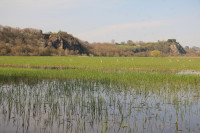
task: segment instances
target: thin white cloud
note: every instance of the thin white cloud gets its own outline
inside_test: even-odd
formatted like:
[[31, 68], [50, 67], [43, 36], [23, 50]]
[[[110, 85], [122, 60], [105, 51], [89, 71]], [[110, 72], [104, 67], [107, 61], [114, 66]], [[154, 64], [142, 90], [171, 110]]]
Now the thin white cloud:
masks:
[[[185, 39], [180, 39], [180, 41], [183, 40], [187, 40], [187, 36], [191, 36], [191, 34], [199, 34], [199, 32], [195, 33], [194, 33], [193, 28], [194, 30], [194, 26], [190, 26], [186, 24], [189, 22], [194, 22], [200, 18], [200, 14], [195, 14], [193, 15], [187, 16], [173, 19], [165, 20], [161, 20], [149, 21], [141, 22], [127, 23], [111, 25], [106, 26], [95, 29], [87, 32], [83, 32], [78, 34], [76, 34], [80, 39], [87, 40], [91, 42], [98, 41], [109, 41], [112, 39], [114, 39], [118, 41], [128, 40], [130, 39], [136, 41], [150, 41], [165, 40], [171, 38], [175, 38], [179, 39], [184, 33]], [[198, 45], [196, 40], [200, 40], [198, 39], [195, 40], [196, 41], [195, 45]], [[190, 41], [194, 40], [194, 37], [190, 40], [189, 38]], [[185, 43], [185, 45], [190, 45], [187, 43]], [[188, 31], [190, 33], [188, 33], [184, 31]]]
[[135, 30], [140, 30], [152, 28], [156, 27], [163, 26], [167, 25], [171, 23], [171, 21], [165, 20], [167, 21], [160, 20], [162, 21], [153, 21], [139, 22], [129, 23], [119, 24], [111, 25], [103, 27], [93, 30], [91, 30], [91, 31], [78, 34], [79, 37], [82, 38], [90, 40], [92, 39], [92, 40], [96, 38], [98, 38], [104, 36], [112, 35], [113, 33], [126, 31]]

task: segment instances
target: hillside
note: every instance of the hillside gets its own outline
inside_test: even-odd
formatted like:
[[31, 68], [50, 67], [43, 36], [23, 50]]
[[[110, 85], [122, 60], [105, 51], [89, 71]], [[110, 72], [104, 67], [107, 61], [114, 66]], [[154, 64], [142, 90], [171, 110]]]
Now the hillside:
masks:
[[76, 38], [66, 32], [64, 32], [60, 31], [60, 32], [52, 34], [53, 33], [49, 33], [43, 34], [43, 36], [45, 40], [45, 47], [52, 47], [52, 46], [57, 49], [60, 49], [67, 50], [75, 52], [75, 54], [87, 54], [88, 56], [89, 52], [88, 49], [84, 46], [84, 42], [83, 42]]
[[22, 29], [16, 28], [6, 27], [0, 26], [0, 48], [1, 55], [73, 55], [80, 54], [80, 55], [84, 54], [88, 55], [90, 53], [84, 45], [84, 42], [74, 37], [66, 32], [61, 31], [57, 33], [45, 33], [43, 34], [42, 30], [35, 29], [29, 28]]
[[47, 56], [51, 55], [53, 56], [76, 55], [84, 55], [107, 56], [151, 56], [151, 51], [157, 50], [161, 52], [161, 56], [177, 56], [184, 55], [191, 52], [192, 50], [186, 50], [174, 39], [168, 39], [167, 41], [149, 42], [134, 42], [130, 40], [126, 42], [116, 43], [90, 43], [82, 41], [81, 40], [66, 32], [60, 31], [57, 33], [43, 33], [42, 30], [35, 29], [29, 28], [22, 29], [18, 28], [14, 28], [6, 26], [0, 26], [0, 55], [19, 55], [24, 56], [22, 55], [37, 56]]
[[95, 43], [91, 44], [91, 48], [90, 51], [92, 51], [95, 55], [102, 56], [151, 56], [151, 51], [157, 50], [161, 52], [161, 56], [182, 56], [186, 54], [187, 53], [183, 47], [177, 42], [176, 43], [176, 39], [168, 39], [167, 41], [149, 42], [134, 42], [130, 40], [127, 41], [127, 43], [123, 42], [119, 43]]

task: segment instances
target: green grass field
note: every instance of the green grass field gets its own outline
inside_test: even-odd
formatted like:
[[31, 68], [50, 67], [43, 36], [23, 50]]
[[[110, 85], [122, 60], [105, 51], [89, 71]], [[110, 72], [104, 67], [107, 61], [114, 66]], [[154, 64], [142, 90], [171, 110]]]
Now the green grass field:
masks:
[[7, 56], [0, 56], [0, 79], [4, 81], [11, 79], [60, 79], [77, 79], [92, 80], [97, 81], [121, 83], [126, 84], [137, 84], [135, 83], [144, 84], [149, 84], [159, 82], [159, 83], [166, 82], [172, 82], [181, 84], [183, 83], [190, 84], [194, 84], [198, 85], [200, 82], [200, 75], [179, 75], [175, 73], [184, 70], [189, 70], [200, 71], [200, 58], [162, 58], [140, 57], [79, 57], [75, 56], [71, 57], [32, 57], [34, 56], [29, 57], [19, 56], [21, 57], [13, 56], [15, 57]]
[[140, 57], [79, 57], [75, 56], [69, 57], [54, 56], [50, 57], [24, 56], [1, 56], [0, 59], [0, 66], [3, 67], [8, 67], [8, 66], [12, 67], [43, 68], [54, 68], [52, 67], [58, 68], [79, 69], [95, 70], [110, 71], [123, 71], [156, 72], [160, 72], [175, 73], [184, 70], [189, 70], [200, 71], [200, 58], [168, 58], [170, 57], [164, 58]]

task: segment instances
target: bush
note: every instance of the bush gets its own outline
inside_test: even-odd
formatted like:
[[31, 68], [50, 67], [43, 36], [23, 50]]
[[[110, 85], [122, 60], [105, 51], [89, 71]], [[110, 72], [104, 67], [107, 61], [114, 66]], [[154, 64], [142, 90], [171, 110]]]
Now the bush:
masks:
[[160, 57], [161, 56], [161, 52], [158, 50], [155, 50], [151, 51], [151, 56], [154, 57]]

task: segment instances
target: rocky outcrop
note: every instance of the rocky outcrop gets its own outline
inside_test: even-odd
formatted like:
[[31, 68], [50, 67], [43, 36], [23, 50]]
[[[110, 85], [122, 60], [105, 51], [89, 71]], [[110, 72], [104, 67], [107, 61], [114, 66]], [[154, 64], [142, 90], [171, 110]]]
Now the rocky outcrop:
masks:
[[45, 41], [46, 47], [52, 46], [57, 49], [62, 49], [67, 50], [65, 49], [72, 51], [76, 51], [76, 53], [81, 54], [87, 54], [88, 56], [89, 52], [88, 50], [84, 45], [84, 43], [80, 41], [80, 40], [74, 37], [66, 32], [59, 32], [57, 33], [43, 34]]
[[177, 42], [176, 43], [176, 39], [168, 39], [168, 41], [167, 41], [170, 45], [170, 52], [173, 54], [177, 55], [182, 54], [186, 54], [186, 52], [184, 48]]

